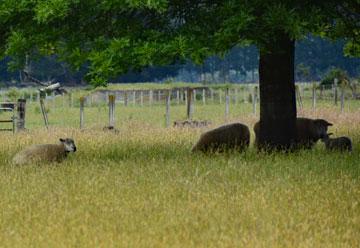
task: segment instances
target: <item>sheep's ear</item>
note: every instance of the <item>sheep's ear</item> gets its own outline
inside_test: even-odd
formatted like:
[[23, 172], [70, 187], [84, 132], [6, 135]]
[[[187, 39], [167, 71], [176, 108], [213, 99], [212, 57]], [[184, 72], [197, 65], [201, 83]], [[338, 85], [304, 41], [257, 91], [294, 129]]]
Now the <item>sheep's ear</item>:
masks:
[[326, 121], [325, 121], [327, 126], [333, 126], [333, 124]]
[[323, 119], [321, 119], [322, 123], [327, 126], [331, 126], [334, 124], [327, 122], [329, 121], [327, 121]]
[[332, 126], [333, 124], [326, 121], [327, 120], [321, 119], [316, 119], [315, 122], [319, 124], [317, 125], [326, 126]]
[[63, 143], [65, 142], [65, 139], [60, 138], [59, 141]]

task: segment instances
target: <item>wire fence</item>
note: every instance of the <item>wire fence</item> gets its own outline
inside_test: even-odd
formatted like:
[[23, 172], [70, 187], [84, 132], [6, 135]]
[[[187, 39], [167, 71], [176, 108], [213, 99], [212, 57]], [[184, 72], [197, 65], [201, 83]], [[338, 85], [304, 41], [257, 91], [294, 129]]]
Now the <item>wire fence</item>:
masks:
[[[140, 90], [102, 90], [90, 92], [82, 90], [74, 90], [65, 95], [47, 94], [44, 99], [45, 111], [48, 116], [49, 126], [57, 126], [87, 128], [95, 126], [118, 126], [126, 122], [135, 121], [168, 127], [179, 120], [221, 120], [225, 121], [248, 115], [259, 116], [259, 86], [254, 84], [216, 88], [208, 87], [164, 89]], [[296, 84], [296, 98], [298, 110], [307, 109], [315, 110], [324, 106], [332, 108], [336, 111], [342, 112], [358, 110], [360, 106], [360, 97], [353, 88], [334, 85], [327, 87], [321, 87], [317, 84]], [[26, 99], [26, 123], [28, 127], [40, 127], [45, 125], [41, 114], [42, 110], [39, 103], [41, 95], [36, 91], [20, 91], [19, 98]], [[0, 91], [0, 100], [4, 102], [13, 101], [11, 91]]]

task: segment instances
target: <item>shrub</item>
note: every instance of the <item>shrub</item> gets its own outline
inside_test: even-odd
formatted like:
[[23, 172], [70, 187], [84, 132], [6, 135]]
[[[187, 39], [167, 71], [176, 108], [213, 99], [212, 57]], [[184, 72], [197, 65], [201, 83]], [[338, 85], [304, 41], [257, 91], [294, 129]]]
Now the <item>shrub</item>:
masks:
[[198, 100], [196, 101], [202, 100], [202, 91], [196, 91], [195, 99]]
[[253, 101], [253, 97], [251, 93], [249, 93], [247, 99], [249, 103], [252, 103]]
[[10, 101], [15, 101], [20, 97], [20, 93], [18, 89], [12, 87], [12, 88], [9, 89], [9, 91], [7, 91], [6, 95], [8, 99], [9, 97]]
[[338, 80], [338, 85], [342, 84], [344, 85], [348, 84], [349, 80], [349, 78], [346, 72], [340, 68], [332, 68], [325, 76], [322, 80], [320, 84], [322, 86], [325, 88], [331, 88], [334, 82], [334, 79], [337, 78]]

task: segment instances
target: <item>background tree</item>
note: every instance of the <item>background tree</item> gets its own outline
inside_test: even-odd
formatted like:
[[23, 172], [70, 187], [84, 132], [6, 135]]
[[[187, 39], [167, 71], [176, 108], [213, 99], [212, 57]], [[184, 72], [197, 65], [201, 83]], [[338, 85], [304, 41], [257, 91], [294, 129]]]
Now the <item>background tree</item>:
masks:
[[302, 63], [301, 63], [296, 66], [296, 76], [298, 80], [305, 81], [309, 80], [310, 76], [310, 67], [308, 66], [306, 66]]
[[[258, 73], [259, 53], [255, 46], [250, 46], [242, 47], [236, 46], [229, 51], [223, 58], [213, 55], [206, 58], [201, 65], [195, 65], [190, 61], [184, 64], [179, 61], [173, 64], [160, 66], [156, 65], [148, 66], [136, 71], [131, 71], [124, 74], [118, 75], [111, 79], [109, 77], [109, 82], [115, 83], [128, 82], [161, 82], [168, 79], [188, 82], [192, 80], [188, 76], [191, 74], [203, 74], [201, 75], [192, 75], [193, 78], [200, 78], [201, 82], [211, 83], [222, 82], [219, 77], [219, 72], [221, 69], [221, 60], [227, 59], [229, 64], [227, 73], [229, 76], [228, 80], [232, 83], [253, 82], [258, 82]], [[335, 42], [324, 39], [309, 36], [295, 44], [295, 71], [296, 81], [308, 82], [322, 80], [332, 68], [340, 68], [347, 72], [350, 78], [355, 78], [360, 76], [360, 58], [355, 58], [345, 57], [343, 53], [344, 41], [339, 39]], [[42, 80], [54, 79], [55, 81], [74, 86], [83, 82], [84, 77], [88, 71], [86, 63], [80, 70], [71, 70], [70, 66], [65, 62], [58, 60], [58, 56], [43, 56], [34, 60], [30, 58], [31, 72], [33, 76]], [[25, 68], [16, 68], [16, 71], [9, 70], [7, 64], [10, 60], [8, 57], [0, 61], [0, 77], [3, 85], [17, 85], [20, 75], [19, 71]], [[187, 71], [191, 68], [191, 72]], [[189, 62], [191, 66], [187, 65]]]
[[257, 46], [260, 52], [259, 67], [260, 91], [260, 131], [259, 144], [265, 147], [285, 149], [289, 148], [296, 140], [296, 132], [295, 127], [296, 113], [294, 73], [295, 40], [303, 38], [310, 33], [318, 34], [332, 38], [339, 37], [346, 37], [349, 48], [358, 43], [360, 20], [358, 12], [359, 6], [359, 1], [328, 1], [324, 2], [302, 1], [195, 1], [169, 1], [169, 12], [173, 19], [179, 17], [179, 24], [178, 30], [191, 41], [191, 46], [196, 54], [200, 51], [223, 52], [238, 44], [253, 44]]
[[360, 73], [359, 68], [360, 63], [360, 59], [351, 58], [343, 56], [343, 52], [345, 41], [343, 40], [339, 40], [331, 42], [327, 39], [322, 39], [318, 37], [308, 36], [297, 43], [296, 50], [295, 63], [298, 64], [302, 63], [302, 64], [310, 69], [309, 73], [309, 77], [313, 80], [321, 80], [329, 70], [333, 67], [337, 67], [347, 71], [349, 75], [353, 77]]

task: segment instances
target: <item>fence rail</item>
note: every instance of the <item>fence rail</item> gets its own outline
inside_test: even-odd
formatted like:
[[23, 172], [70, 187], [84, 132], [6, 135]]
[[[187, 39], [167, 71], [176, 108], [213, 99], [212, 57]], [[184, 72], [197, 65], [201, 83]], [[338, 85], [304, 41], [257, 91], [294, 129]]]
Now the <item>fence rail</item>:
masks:
[[0, 131], [13, 131], [11, 132], [15, 133], [15, 118], [16, 120], [15, 113], [16, 103], [4, 102], [0, 102], [0, 112], [11, 112], [11, 117], [7, 117], [10, 119], [2, 119], [1, 118], [0, 123], [12, 123], [12, 128], [0, 128]]

